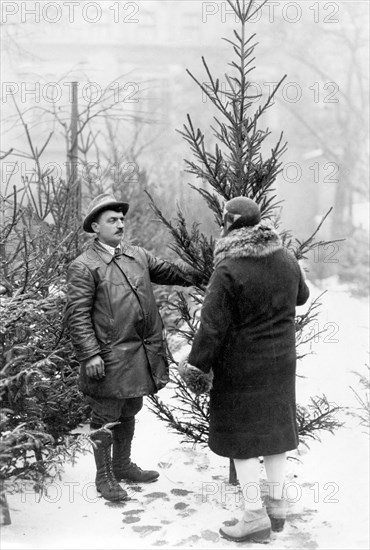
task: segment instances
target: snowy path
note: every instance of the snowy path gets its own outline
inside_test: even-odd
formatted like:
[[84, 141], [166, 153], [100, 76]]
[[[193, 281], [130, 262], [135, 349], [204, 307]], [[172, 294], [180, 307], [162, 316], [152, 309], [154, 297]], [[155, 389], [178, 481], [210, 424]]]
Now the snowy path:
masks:
[[[154, 484], [129, 487], [131, 499], [123, 503], [111, 504], [96, 496], [93, 482], [93, 456], [89, 453], [80, 457], [76, 466], [67, 466], [61, 481], [50, 486], [48, 495], [44, 495], [38, 503], [33, 492], [9, 495], [12, 525], [2, 527], [1, 549], [92, 549], [197, 548], [262, 548], [257, 544], [236, 545], [221, 538], [217, 532], [223, 522], [240, 516], [237, 489], [227, 484], [228, 462], [205, 449], [193, 449], [181, 443], [177, 435], [168, 433], [166, 427], [145, 408], [139, 413], [132, 457], [143, 467], [157, 467], [162, 475]], [[325, 432], [321, 442], [312, 442], [310, 450], [299, 457], [301, 462], [289, 461], [287, 494], [291, 501], [289, 520], [283, 532], [273, 535], [269, 547], [275, 549], [317, 548], [322, 549], [368, 549], [369, 498], [368, 439], [356, 419], [347, 414], [343, 416], [347, 424], [334, 435]], [[325, 393], [331, 401], [350, 407], [357, 405], [349, 385], [358, 388], [357, 378], [351, 371], [364, 371], [364, 365], [368, 360], [368, 303], [350, 298], [340, 289], [334, 289], [325, 295], [319, 321], [320, 325], [331, 322], [338, 325], [337, 333], [329, 341], [322, 338], [315, 345], [316, 354], [305, 358], [299, 372], [307, 377], [298, 379], [298, 401], [304, 404], [313, 393]]]

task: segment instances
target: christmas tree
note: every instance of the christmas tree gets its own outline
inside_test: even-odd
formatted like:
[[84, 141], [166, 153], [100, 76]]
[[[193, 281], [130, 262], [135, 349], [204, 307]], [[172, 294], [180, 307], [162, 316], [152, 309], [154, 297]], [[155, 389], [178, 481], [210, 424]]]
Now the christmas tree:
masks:
[[[215, 144], [212, 150], [207, 148], [205, 133], [195, 126], [190, 114], [180, 133], [191, 149], [192, 159], [185, 160], [187, 171], [203, 183], [199, 186], [190, 184], [195, 193], [199, 193], [209, 209], [213, 212], [215, 223], [221, 227], [223, 206], [226, 201], [238, 196], [247, 196], [258, 203], [263, 219], [270, 219], [279, 231], [285, 246], [292, 250], [298, 260], [306, 258], [309, 252], [323, 244], [316, 236], [328, 213], [313, 234], [303, 241], [294, 238], [291, 232], [280, 228], [279, 214], [281, 206], [274, 187], [276, 180], [282, 169], [282, 156], [288, 147], [281, 134], [273, 144], [268, 155], [264, 154], [271, 135], [269, 128], [263, 128], [263, 116], [273, 105], [273, 99], [285, 76], [280, 81], [270, 94], [265, 98], [257, 94], [251, 80], [255, 59], [254, 52], [257, 44], [255, 34], [247, 35], [248, 23], [266, 2], [257, 6], [253, 0], [227, 1], [237, 16], [240, 28], [234, 31], [232, 38], [224, 38], [235, 53], [225, 77], [228, 87], [226, 92], [219, 79], [214, 77], [205, 59], [201, 58], [207, 77], [207, 83], [202, 82], [188, 70], [190, 76], [216, 110], [217, 114], [211, 127]], [[176, 372], [171, 372], [171, 384], [174, 389], [174, 397], [169, 405], [155, 395], [150, 397], [150, 407], [157, 416], [164, 421], [187, 442], [204, 444], [208, 442], [209, 400], [208, 395], [195, 396], [189, 390]], [[170, 232], [173, 240], [171, 247], [184, 262], [205, 274], [208, 279], [213, 272], [213, 254], [215, 239], [207, 236], [200, 231], [198, 222], [188, 224], [183, 211], [178, 206], [177, 217], [172, 221], [167, 219], [152, 200], [152, 206], [156, 214]], [[191, 344], [199, 322], [199, 311], [201, 307], [205, 288], [200, 286], [188, 294], [178, 290], [168, 298], [167, 318], [172, 324], [170, 331], [182, 336], [186, 344]], [[333, 430], [342, 425], [335, 415], [339, 407], [330, 404], [326, 396], [314, 396], [309, 406], [297, 406], [297, 419], [301, 440], [307, 444], [308, 439], [317, 438], [320, 430]], [[314, 338], [309, 326], [316, 320], [320, 303], [319, 298], [312, 302], [305, 313], [296, 317], [297, 348]], [[306, 353], [297, 350], [298, 359]]]

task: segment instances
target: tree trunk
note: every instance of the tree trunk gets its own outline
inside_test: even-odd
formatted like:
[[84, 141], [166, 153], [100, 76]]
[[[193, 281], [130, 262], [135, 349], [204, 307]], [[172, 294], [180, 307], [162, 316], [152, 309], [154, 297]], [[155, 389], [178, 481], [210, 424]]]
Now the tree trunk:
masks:
[[230, 458], [229, 461], [229, 482], [230, 484], [237, 485], [238, 483], [237, 475], [234, 462], [232, 458]]
[[0, 484], [0, 525], [10, 525], [11, 523], [10, 513], [6, 495], [3, 481], [1, 481]]

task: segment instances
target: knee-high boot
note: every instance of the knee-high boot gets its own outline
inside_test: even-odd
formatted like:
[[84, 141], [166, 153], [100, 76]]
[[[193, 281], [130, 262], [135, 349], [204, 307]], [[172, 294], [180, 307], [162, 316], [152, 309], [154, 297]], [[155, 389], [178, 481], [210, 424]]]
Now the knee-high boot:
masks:
[[124, 420], [118, 425], [113, 428], [113, 471], [117, 480], [122, 480], [140, 483], [146, 483], [155, 481], [159, 476], [159, 472], [152, 470], [142, 470], [141, 468], [131, 461], [131, 447], [135, 429], [135, 418], [131, 417]]
[[107, 500], [112, 501], [120, 501], [128, 498], [127, 492], [121, 488], [113, 473], [111, 455], [112, 439], [112, 435], [109, 431], [103, 430], [98, 430], [90, 435], [91, 440], [95, 443], [96, 447], [93, 448], [94, 455], [96, 466], [96, 475], [95, 482], [97, 491]]

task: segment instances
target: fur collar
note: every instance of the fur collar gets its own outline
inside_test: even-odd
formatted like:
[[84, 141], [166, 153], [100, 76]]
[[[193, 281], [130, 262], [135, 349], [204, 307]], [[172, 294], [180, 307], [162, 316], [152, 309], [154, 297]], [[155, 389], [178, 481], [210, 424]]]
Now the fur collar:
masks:
[[232, 230], [228, 235], [219, 239], [216, 244], [214, 255], [214, 267], [217, 267], [222, 260], [227, 259], [231, 259], [243, 257], [262, 257], [270, 254], [283, 247], [281, 239], [275, 229], [267, 221], [263, 221], [256, 225], [251, 227], [243, 227], [239, 229]]

